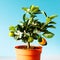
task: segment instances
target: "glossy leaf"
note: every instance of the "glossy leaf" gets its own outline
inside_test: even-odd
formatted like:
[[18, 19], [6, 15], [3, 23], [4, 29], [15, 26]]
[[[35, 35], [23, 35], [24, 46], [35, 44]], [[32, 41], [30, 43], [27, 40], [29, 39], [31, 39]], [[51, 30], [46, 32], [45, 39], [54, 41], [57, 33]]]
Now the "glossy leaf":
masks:
[[33, 11], [35, 6], [33, 5], [31, 5], [30, 8], [31, 11]]
[[56, 15], [51, 15], [53, 16], [46, 17], [46, 24], [50, 23], [52, 20], [53, 19], [58, 16]]
[[33, 33], [32, 36], [33, 38], [37, 40], [39, 36], [37, 33]]
[[42, 42], [42, 37], [40, 35], [38, 38], [38, 42]]
[[22, 33], [22, 38], [21, 38], [24, 43], [28, 42], [28, 36], [23, 34]]
[[27, 9], [29, 8], [23, 7], [22, 9], [27, 12]]
[[48, 25], [47, 28], [56, 28], [56, 27], [52, 25]]
[[35, 9], [39, 10], [39, 7], [37, 6], [31, 5], [30, 9], [32, 10], [30, 11], [34, 11]]
[[26, 17], [26, 14], [24, 14], [23, 17], [24, 23], [26, 20], [30, 20]]
[[23, 20], [25, 21], [26, 14], [23, 15]]
[[22, 33], [23, 31], [23, 30], [22, 26], [18, 24], [16, 27], [16, 29], [21, 31]]
[[15, 27], [14, 26], [10, 26], [9, 29], [11, 31], [15, 31]]
[[46, 17], [46, 24], [50, 23], [51, 21], [52, 20], [48, 17]]
[[43, 36], [47, 38], [51, 38], [55, 35], [54, 34], [50, 32], [47, 32], [43, 33]]
[[48, 24], [56, 24], [56, 22], [52, 21]]
[[46, 12], [42, 11], [40, 12], [47, 17], [47, 16]]
[[57, 15], [54, 15], [50, 16], [50, 19], [53, 19], [57, 17]]

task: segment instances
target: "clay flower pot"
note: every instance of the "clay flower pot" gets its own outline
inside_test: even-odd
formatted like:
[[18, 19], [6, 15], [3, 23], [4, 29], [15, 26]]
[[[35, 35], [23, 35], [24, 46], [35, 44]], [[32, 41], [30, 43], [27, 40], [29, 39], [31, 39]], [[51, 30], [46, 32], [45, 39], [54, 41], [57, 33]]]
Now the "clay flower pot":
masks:
[[41, 58], [42, 47], [38, 46], [39, 47], [35, 46], [35, 49], [20, 49], [23, 47], [27, 47], [25, 46], [15, 46], [16, 54], [16, 56], [17, 60], [40, 60]]

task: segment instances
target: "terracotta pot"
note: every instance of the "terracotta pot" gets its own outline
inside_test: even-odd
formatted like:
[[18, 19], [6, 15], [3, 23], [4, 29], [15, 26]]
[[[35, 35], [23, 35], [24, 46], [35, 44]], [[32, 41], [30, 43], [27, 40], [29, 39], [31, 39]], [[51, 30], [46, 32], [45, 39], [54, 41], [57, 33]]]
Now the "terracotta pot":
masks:
[[16, 54], [16, 56], [17, 60], [40, 60], [41, 58], [42, 47], [38, 46], [39, 47], [35, 46], [33, 46], [37, 48], [35, 49], [20, 49], [20, 47], [27, 47], [25, 46], [15, 46]]

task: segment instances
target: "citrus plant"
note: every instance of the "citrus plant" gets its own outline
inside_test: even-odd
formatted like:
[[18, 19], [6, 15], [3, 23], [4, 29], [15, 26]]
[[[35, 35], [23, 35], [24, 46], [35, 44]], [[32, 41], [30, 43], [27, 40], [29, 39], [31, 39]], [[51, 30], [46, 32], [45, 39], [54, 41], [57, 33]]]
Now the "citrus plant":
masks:
[[[55, 28], [54, 24], [57, 24], [53, 21], [52, 20], [56, 17], [58, 16], [56, 15], [49, 16], [45, 13], [47, 12], [45, 12], [41, 10], [40, 10], [38, 6], [31, 5], [29, 8], [25, 7], [21, 8], [26, 12], [23, 14], [23, 20], [22, 18], [23, 21], [15, 26], [11, 26], [9, 27], [10, 33], [9, 31], [9, 36], [13, 37], [17, 40], [21, 40], [25, 43], [28, 43], [27, 48], [30, 48], [30, 43], [34, 41], [35, 40], [37, 40], [39, 43], [40, 44], [44, 46], [45, 45], [47, 45], [47, 42], [45, 38], [52, 38], [54, 35], [55, 34], [51, 32], [47, 29], [50, 28]], [[43, 14], [44, 15], [46, 19], [45, 18], [46, 21], [45, 22], [41, 22], [37, 17], [37, 15], [41, 14], [39, 15]]]

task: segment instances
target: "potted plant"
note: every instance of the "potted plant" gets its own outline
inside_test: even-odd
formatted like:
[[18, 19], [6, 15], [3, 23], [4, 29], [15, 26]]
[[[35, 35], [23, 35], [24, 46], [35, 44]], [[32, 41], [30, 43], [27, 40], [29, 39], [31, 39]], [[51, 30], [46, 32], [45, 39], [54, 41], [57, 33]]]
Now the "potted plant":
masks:
[[[40, 10], [38, 6], [31, 5], [29, 8], [25, 7], [21, 8], [26, 12], [23, 14], [23, 21], [15, 26], [11, 26], [9, 27], [10, 33], [9, 31], [9, 36], [14, 37], [14, 39], [18, 41], [19, 40], [21, 40], [25, 43], [27, 43], [27, 45], [15, 46], [16, 53], [17, 59], [18, 60], [40, 60], [40, 56], [42, 51], [42, 47], [40, 46], [31, 46], [30, 43], [31, 43], [35, 40], [37, 40], [38, 41], [40, 45], [44, 46], [48, 44], [47, 43], [46, 38], [52, 38], [54, 35], [54, 33], [50, 32], [48, 28], [54, 28], [56, 27], [52, 24], [57, 24], [53, 21], [52, 21], [56, 16], [57, 18], [57, 15], [47, 16], [46, 12]], [[39, 15], [43, 14], [45, 16], [46, 20], [45, 22], [41, 22], [38, 18], [37, 20], [37, 15], [41, 14]]]

